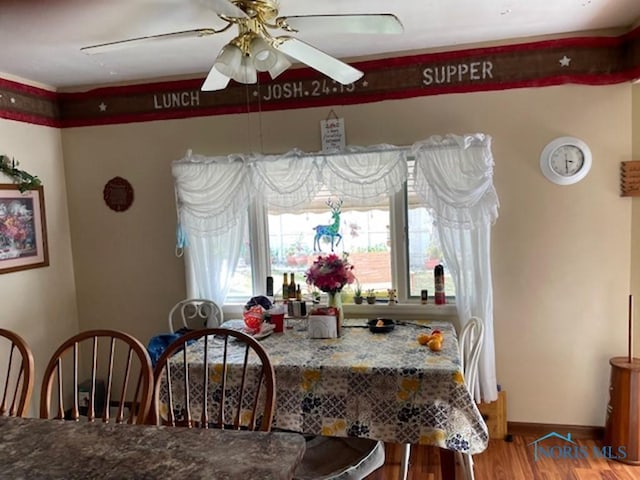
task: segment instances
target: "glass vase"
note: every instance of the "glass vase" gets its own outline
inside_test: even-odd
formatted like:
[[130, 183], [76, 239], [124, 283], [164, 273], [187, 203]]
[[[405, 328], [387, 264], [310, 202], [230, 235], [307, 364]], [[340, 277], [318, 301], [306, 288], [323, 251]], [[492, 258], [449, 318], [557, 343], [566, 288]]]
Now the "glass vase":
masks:
[[337, 335], [340, 336], [343, 322], [344, 318], [344, 314], [342, 302], [341, 292], [337, 292], [333, 293], [329, 292], [328, 295], [328, 306], [333, 307], [337, 309]]

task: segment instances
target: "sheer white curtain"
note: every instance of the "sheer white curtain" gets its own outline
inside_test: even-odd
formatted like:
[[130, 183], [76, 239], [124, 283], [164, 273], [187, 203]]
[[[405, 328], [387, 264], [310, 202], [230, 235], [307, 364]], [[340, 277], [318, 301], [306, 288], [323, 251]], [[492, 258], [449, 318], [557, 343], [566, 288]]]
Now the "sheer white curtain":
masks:
[[493, 299], [490, 254], [491, 227], [497, 218], [499, 202], [493, 183], [493, 162], [490, 137], [482, 134], [461, 136], [433, 137], [413, 145], [412, 152], [415, 157], [415, 179], [416, 189], [432, 212], [440, 236], [445, 261], [453, 276], [456, 289], [456, 303], [461, 329], [471, 316], [479, 316], [485, 323], [484, 346], [480, 357], [478, 383], [474, 387], [476, 400], [493, 401], [497, 398], [497, 382], [495, 368], [495, 350], [493, 328]]
[[205, 235], [193, 234], [189, 236], [189, 244], [185, 251], [186, 268], [188, 272], [187, 277], [187, 297], [192, 298], [199, 298], [210, 299], [221, 305], [223, 305], [232, 281], [239, 258], [247, 221], [240, 221], [215, 235]]
[[188, 153], [183, 161], [175, 162], [172, 168], [174, 179], [179, 222], [178, 230], [184, 239], [184, 244], [179, 246], [184, 248], [187, 290], [187, 297], [211, 299], [222, 306], [226, 297], [238, 262], [246, 221], [238, 212], [246, 212], [251, 198], [252, 187], [249, 164], [245, 158], [239, 155], [235, 155], [213, 159]]

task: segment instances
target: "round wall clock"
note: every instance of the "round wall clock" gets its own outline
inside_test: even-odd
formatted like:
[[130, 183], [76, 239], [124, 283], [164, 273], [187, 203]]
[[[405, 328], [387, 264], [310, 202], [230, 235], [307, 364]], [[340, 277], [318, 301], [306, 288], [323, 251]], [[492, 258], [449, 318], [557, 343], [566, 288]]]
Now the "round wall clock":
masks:
[[542, 152], [540, 159], [540, 167], [542, 172], [547, 179], [559, 185], [568, 185], [573, 184], [583, 179], [590, 170], [592, 162], [592, 157], [590, 149], [586, 143], [579, 139], [574, 137], [559, 137], [546, 145]]

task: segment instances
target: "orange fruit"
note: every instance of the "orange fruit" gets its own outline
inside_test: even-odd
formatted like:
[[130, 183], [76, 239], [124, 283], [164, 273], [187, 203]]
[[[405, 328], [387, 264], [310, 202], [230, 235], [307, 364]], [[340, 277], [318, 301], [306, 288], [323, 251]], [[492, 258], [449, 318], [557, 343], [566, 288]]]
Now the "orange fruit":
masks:
[[428, 343], [428, 347], [433, 351], [440, 351], [442, 348], [442, 341], [438, 338], [432, 338]]
[[422, 345], [427, 345], [428, 343], [431, 339], [431, 335], [424, 333], [420, 333], [417, 337], [418, 342]]

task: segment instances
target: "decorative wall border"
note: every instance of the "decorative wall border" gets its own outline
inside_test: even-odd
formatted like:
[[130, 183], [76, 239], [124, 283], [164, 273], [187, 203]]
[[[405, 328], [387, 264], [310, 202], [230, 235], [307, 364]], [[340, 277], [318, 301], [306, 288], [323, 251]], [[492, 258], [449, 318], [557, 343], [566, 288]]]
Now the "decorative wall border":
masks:
[[57, 93], [35, 87], [33, 87], [16, 82], [0, 78], [0, 118], [4, 118], [24, 122], [49, 126], [60, 127], [60, 114], [58, 106], [59, 101]]
[[241, 85], [232, 81], [227, 89], [217, 92], [200, 92], [201, 78], [187, 80], [101, 88], [83, 92], [57, 93], [0, 79], [0, 117], [59, 128], [149, 121], [251, 112], [365, 103], [442, 94], [461, 93], [568, 84], [601, 85], [630, 81], [640, 77], [640, 27], [619, 37], [579, 37], [393, 58], [353, 63], [366, 74], [356, 83], [344, 86], [309, 68], [290, 69], [273, 81], [262, 75], [257, 85]]

